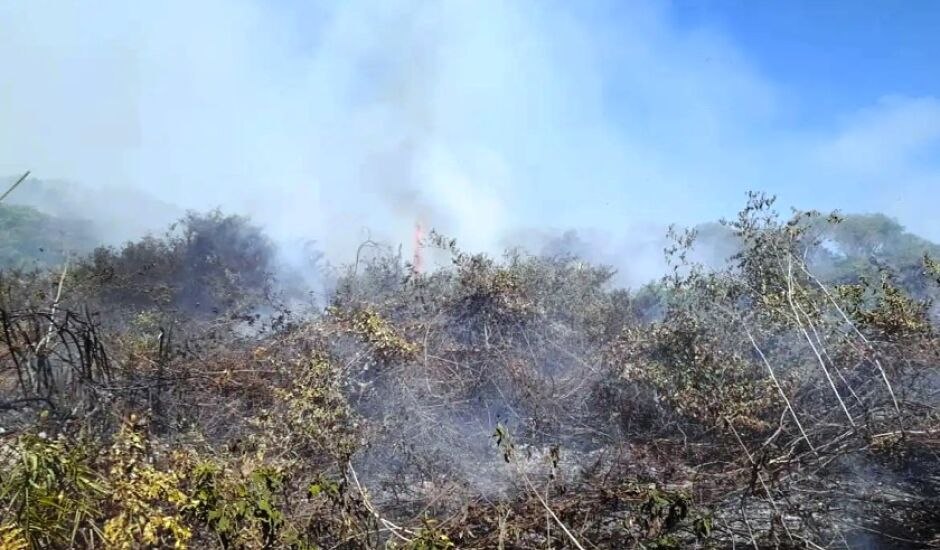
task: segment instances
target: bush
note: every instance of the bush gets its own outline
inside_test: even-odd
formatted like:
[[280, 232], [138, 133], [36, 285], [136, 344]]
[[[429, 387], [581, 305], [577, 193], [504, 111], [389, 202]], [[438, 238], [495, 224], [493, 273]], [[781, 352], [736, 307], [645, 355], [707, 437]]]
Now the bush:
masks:
[[839, 219], [811, 212], [780, 218], [768, 197], [754, 194], [738, 218], [708, 230], [733, 242], [736, 254], [721, 268], [695, 263], [695, 232], [673, 234], [670, 274], [634, 292], [610, 286], [613, 271], [564, 254], [534, 255], [516, 249], [499, 258], [463, 252], [455, 242], [434, 234], [430, 242], [452, 261], [438, 270], [420, 274], [389, 249], [363, 246], [356, 264], [340, 272], [328, 309], [292, 316], [277, 309], [270, 242], [244, 218], [189, 215], [173, 233], [97, 252], [62, 269], [34, 275], [10, 270], [0, 274], [0, 469], [0, 548], [415, 548], [790, 548], [855, 543], [896, 547], [901, 537], [924, 549], [937, 540], [939, 343], [930, 296], [940, 270], [929, 257], [919, 259], [919, 283], [891, 268], [819, 273], [814, 268], [831, 259], [833, 234], [860, 253], [873, 241], [835, 233]]
[[272, 297], [274, 247], [258, 228], [245, 218], [237, 216], [225, 216], [216, 211], [205, 215], [191, 214], [184, 218], [163, 238], [149, 237], [127, 244], [120, 248], [99, 248], [73, 268], [70, 285], [83, 299], [95, 302], [102, 308], [112, 311], [154, 309], [173, 313], [181, 317], [211, 318], [229, 315], [245, 315], [270, 302]]

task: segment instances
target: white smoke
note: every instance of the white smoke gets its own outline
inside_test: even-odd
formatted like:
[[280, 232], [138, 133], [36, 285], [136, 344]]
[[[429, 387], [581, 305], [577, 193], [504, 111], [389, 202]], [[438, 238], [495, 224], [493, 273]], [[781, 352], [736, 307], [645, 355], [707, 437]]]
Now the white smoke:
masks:
[[[855, 120], [795, 134], [782, 122], [780, 93], [729, 38], [715, 29], [677, 24], [670, 5], [655, 3], [458, 0], [451, 2], [353, 0], [345, 2], [230, 0], [144, 2], [56, 0], [12, 0], [0, 6], [0, 176], [32, 171], [40, 177], [62, 178], [92, 186], [133, 187], [179, 207], [248, 213], [281, 241], [314, 239], [336, 260], [347, 259], [366, 236], [408, 245], [415, 221], [455, 237], [467, 248], [495, 252], [513, 230], [528, 228], [594, 227], [623, 239], [672, 222], [690, 224], [734, 213], [747, 189], [783, 190], [783, 204], [825, 208], [843, 207], [853, 183], [839, 176], [858, 172], [839, 163], [854, 145]], [[895, 139], [893, 173], [905, 173], [921, 187], [938, 179], [933, 167], [910, 170], [905, 160], [935, 137], [935, 118], [922, 118], [917, 132]], [[902, 111], [910, 102], [902, 98], [877, 108], [863, 129], [870, 134], [881, 110]], [[661, 252], [654, 250], [655, 259], [632, 258], [634, 264], [655, 265]], [[929, 97], [916, 104], [933, 114], [935, 103]], [[875, 207], [893, 199], [870, 192]], [[132, 213], [138, 224], [148, 221], [148, 211]]]

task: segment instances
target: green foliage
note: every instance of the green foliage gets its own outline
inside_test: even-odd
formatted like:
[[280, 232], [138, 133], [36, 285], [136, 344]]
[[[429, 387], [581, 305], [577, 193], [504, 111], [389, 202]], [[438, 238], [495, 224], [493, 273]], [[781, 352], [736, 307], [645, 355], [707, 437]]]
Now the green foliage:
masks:
[[924, 270], [926, 276], [933, 279], [940, 286], [940, 263], [928, 254], [925, 254], [922, 259]]
[[496, 446], [500, 451], [506, 463], [510, 463], [512, 459], [514, 451], [514, 446], [509, 432], [503, 424], [498, 422], [494, 432], [493, 437], [496, 441]]
[[122, 426], [108, 453], [109, 518], [104, 522], [103, 531], [104, 542], [109, 548], [126, 550], [150, 547], [160, 547], [185, 548], [192, 533], [180, 514], [188, 500], [181, 487], [184, 472], [173, 469], [161, 470], [151, 463], [153, 455], [141, 420], [132, 414]]
[[195, 466], [191, 474], [191, 496], [186, 511], [208, 527], [225, 549], [241, 549], [283, 547], [298, 543], [295, 532], [287, 528], [285, 515], [281, 508], [287, 486], [285, 475], [280, 469], [267, 466], [249, 467], [245, 473], [231, 471], [221, 465], [211, 461], [202, 461]]
[[824, 230], [825, 236], [833, 240], [838, 248], [838, 252], [847, 257], [864, 258], [877, 257], [897, 266], [916, 265], [925, 253], [932, 253], [938, 250], [937, 245], [927, 240], [907, 232], [903, 226], [895, 220], [882, 214], [857, 214], [839, 216], [837, 224], [827, 224]]
[[17, 438], [10, 449], [4, 449], [3, 463], [0, 467], [0, 502], [4, 503], [0, 516], [0, 525], [6, 526], [3, 536], [13, 548], [25, 541], [32, 548], [68, 547], [82, 543], [88, 545], [99, 539], [99, 533], [94, 524], [105, 489], [98, 473], [94, 469], [85, 446], [71, 444], [63, 438], [51, 439], [43, 433], [26, 433]]
[[[356, 418], [344, 394], [342, 372], [326, 352], [314, 344], [312, 349], [307, 349], [316, 338], [316, 334], [300, 329], [284, 336], [277, 347], [256, 349], [253, 358], [266, 368], [281, 374], [284, 378], [283, 385], [271, 389], [272, 404], [251, 421], [253, 425], [264, 432], [270, 445], [280, 450], [281, 456], [300, 457], [310, 463], [319, 460], [345, 462], [358, 446]], [[297, 347], [304, 350], [297, 354]]]
[[836, 288], [837, 292], [846, 305], [846, 309], [855, 323], [875, 339], [894, 342], [929, 334], [933, 328], [929, 318], [930, 300], [915, 300], [895, 284], [887, 274], [882, 274], [880, 284], [876, 285], [866, 278], [856, 285], [843, 285]]
[[647, 538], [663, 540], [667, 535], [661, 534], [671, 532], [684, 520], [688, 517], [690, 508], [690, 500], [688, 496], [680, 493], [671, 494], [660, 490], [654, 486], [649, 488], [642, 504], [639, 509], [638, 521]]
[[767, 411], [774, 405], [775, 391], [758, 364], [751, 361], [743, 352], [729, 345], [727, 332], [685, 312], [672, 309], [663, 321], [648, 328], [639, 328], [626, 331], [610, 353], [627, 364], [622, 374], [629, 379], [646, 383], [657, 390], [679, 413], [708, 425], [719, 426], [725, 419], [758, 431], [766, 427]]
[[522, 284], [523, 276], [514, 266], [499, 266], [493, 260], [481, 255], [458, 254], [453, 260], [456, 267], [456, 291], [452, 298], [454, 300], [453, 309], [460, 312], [465, 320], [476, 319], [486, 322], [508, 322], [524, 320], [533, 313], [533, 303]]
[[400, 334], [391, 323], [390, 323], [371, 307], [367, 307], [354, 311], [348, 312], [335, 306], [328, 308], [328, 314], [335, 319], [338, 323], [371, 347], [376, 356], [382, 361], [387, 362], [412, 358], [418, 353], [419, 347], [414, 343], [409, 341]]
[[29, 269], [62, 266], [68, 257], [85, 254], [96, 245], [96, 239], [89, 224], [75, 220], [66, 220], [44, 214], [31, 207], [0, 204], [0, 268], [9, 269]]
[[400, 548], [403, 550], [447, 550], [454, 549], [455, 545], [448, 535], [439, 529], [431, 519], [425, 518], [423, 528], [407, 543], [400, 546], [395, 545], [391, 548]]
[[0, 524], [0, 550], [27, 550], [31, 547], [29, 541], [24, 534], [24, 532], [21, 528], [5, 524]]
[[[188, 217], [174, 234], [104, 250], [76, 263], [66, 278], [67, 302], [50, 314], [48, 289], [58, 274], [4, 276], [0, 315], [13, 334], [0, 339], [0, 391], [46, 363], [51, 398], [0, 399], [0, 420], [14, 433], [0, 432], [0, 549], [105, 548], [343, 549], [549, 548], [567, 544], [562, 525], [587, 547], [664, 549], [785, 544], [784, 536], [831, 543], [847, 521], [864, 521], [869, 532], [889, 520], [917, 526], [924, 541], [936, 535], [937, 516], [930, 506], [936, 491], [936, 379], [940, 344], [931, 320], [932, 301], [893, 268], [880, 269], [870, 278], [854, 267], [840, 286], [813, 271], [814, 263], [875, 251], [883, 258], [898, 226], [875, 219], [833, 232], [839, 220], [810, 212], [779, 218], [770, 198], [755, 194], [737, 219], [702, 231], [733, 241], [735, 257], [721, 269], [694, 263], [695, 232], [675, 233], [672, 274], [635, 292], [609, 288], [612, 270], [565, 256], [543, 257], [513, 251], [499, 259], [461, 252], [454, 241], [431, 237], [453, 260], [440, 270], [417, 274], [395, 254], [365, 256], [344, 274], [326, 314], [256, 332], [238, 330], [234, 321], [268, 303], [270, 244], [246, 220], [214, 214]], [[862, 471], [877, 470], [905, 496], [900, 503], [879, 488], [874, 498]], [[918, 277], [940, 279], [940, 266], [919, 252]], [[86, 303], [114, 322], [99, 324], [78, 305]], [[33, 408], [53, 411], [31, 428]]]
[[836, 223], [817, 223], [824, 246], [815, 252], [812, 265], [823, 277], [835, 284], [858, 284], [863, 279], [878, 280], [885, 272], [894, 279], [894, 283], [905, 291], [920, 299], [936, 296], [936, 289], [931, 287], [923, 276], [923, 258], [927, 255], [940, 255], [940, 246], [909, 232], [895, 220], [880, 214], [838, 216]]

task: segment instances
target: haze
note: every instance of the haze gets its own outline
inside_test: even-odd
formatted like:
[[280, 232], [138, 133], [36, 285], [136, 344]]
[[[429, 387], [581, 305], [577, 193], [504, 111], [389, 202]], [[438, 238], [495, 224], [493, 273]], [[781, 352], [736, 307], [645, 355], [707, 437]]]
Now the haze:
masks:
[[[142, 3], [29, 0], [0, 4], [0, 176], [32, 170], [36, 176], [80, 185], [141, 190], [180, 209], [216, 207], [250, 215], [278, 239], [313, 238], [334, 258], [349, 258], [356, 244], [368, 236], [407, 246], [416, 220], [456, 238], [467, 248], [493, 251], [530, 237], [574, 228], [601, 237], [607, 257], [638, 248], [659, 255], [652, 242], [666, 223], [694, 224], [734, 213], [748, 189], [777, 193], [785, 206], [887, 213], [925, 237], [940, 239], [940, 221], [929, 215], [940, 183], [940, 71], [928, 69], [940, 58], [940, 5], [928, 2], [786, 2], [771, 7], [733, 1], [710, 3], [707, 11], [690, 2], [505, 2], [493, 0], [442, 2], [266, 2], [247, 0]], [[148, 212], [121, 213], [153, 229], [166, 222], [163, 209], [148, 225]]]

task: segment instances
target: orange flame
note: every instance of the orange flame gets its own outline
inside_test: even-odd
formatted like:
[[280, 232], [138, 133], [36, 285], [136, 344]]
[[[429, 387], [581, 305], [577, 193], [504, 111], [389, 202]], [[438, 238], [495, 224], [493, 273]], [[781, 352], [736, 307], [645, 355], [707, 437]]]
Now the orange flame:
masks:
[[413, 268], [415, 272], [419, 274], [423, 273], [422, 243], [423, 235], [423, 228], [420, 221], [416, 223], [413, 238], [414, 255], [413, 260]]

